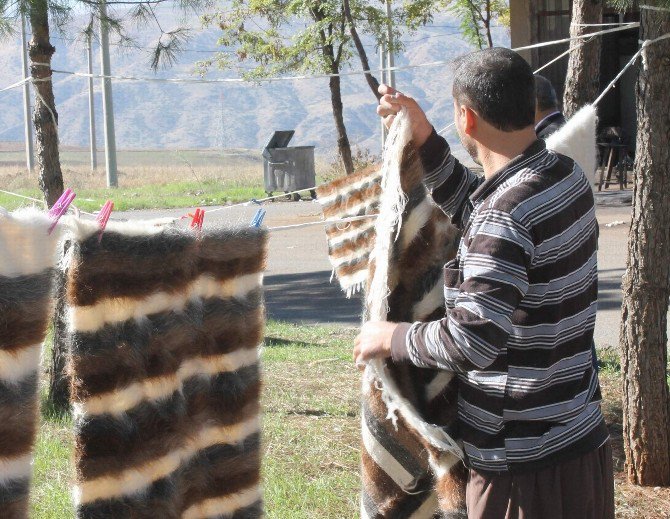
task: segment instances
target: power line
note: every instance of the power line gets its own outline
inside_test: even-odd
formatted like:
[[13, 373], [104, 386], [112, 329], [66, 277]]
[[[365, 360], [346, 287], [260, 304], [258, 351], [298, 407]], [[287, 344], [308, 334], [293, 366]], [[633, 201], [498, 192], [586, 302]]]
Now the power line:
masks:
[[[199, 83], [203, 84], [216, 83], [242, 83], [288, 81], [295, 80], [327, 78], [341, 76], [359, 75], [364, 73], [373, 72], [393, 71], [449, 65], [454, 60], [438, 60], [436, 61], [383, 68], [376, 70], [357, 70], [331, 74], [310, 74], [291, 76], [262, 77], [253, 79], [237, 78], [198, 79], [190, 78], [168, 78], [125, 76], [109, 76], [70, 71], [52, 69], [53, 73], [59, 74], [127, 81], [136, 81], [176, 83]], [[624, 26], [557, 40], [537, 43], [513, 49], [517, 51], [554, 45], [569, 42], [575, 40], [580, 40], [604, 34], [631, 29], [639, 26], [639, 22], [632, 22]], [[25, 78], [9, 86], [1, 89], [0, 92], [22, 85], [25, 81], [30, 81], [30, 78]], [[45, 63], [32, 63], [31, 66], [51, 66]]]
[[[197, 53], [212, 54], [217, 53], [236, 54], [236, 51], [219, 48], [182, 48], [179, 52]], [[401, 40], [401, 44], [408, 44], [435, 38], [460, 36], [460, 29], [454, 32], [444, 33], [425, 36], [420, 38], [409, 40]], [[152, 47], [144, 46], [129, 42], [110, 42], [109, 46], [139, 50], [153, 51], [156, 48]], [[50, 38], [60, 40], [72, 44], [79, 44], [84, 42], [76, 38], [70, 38], [60, 35], [50, 35]], [[442, 28], [459, 29], [455, 26], [443, 25], [445, 26], [424, 26], [423, 29]], [[364, 47], [376, 49], [378, 46], [375, 42], [368, 44], [363, 44]]]

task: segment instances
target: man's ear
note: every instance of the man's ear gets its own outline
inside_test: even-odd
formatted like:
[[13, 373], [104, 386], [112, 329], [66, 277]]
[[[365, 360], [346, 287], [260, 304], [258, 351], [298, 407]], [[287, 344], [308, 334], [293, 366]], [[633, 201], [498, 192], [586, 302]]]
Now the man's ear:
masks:
[[465, 121], [463, 128], [464, 133], [469, 136], [476, 130], [477, 124], [477, 120], [478, 116], [470, 107], [464, 106], [462, 108]]

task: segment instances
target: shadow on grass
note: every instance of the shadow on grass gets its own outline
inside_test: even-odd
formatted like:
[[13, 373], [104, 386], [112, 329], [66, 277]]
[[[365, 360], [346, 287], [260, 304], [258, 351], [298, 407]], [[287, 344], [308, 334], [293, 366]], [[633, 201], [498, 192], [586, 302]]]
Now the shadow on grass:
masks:
[[270, 319], [300, 324], [312, 324], [323, 323], [359, 326], [362, 303], [359, 294], [347, 300], [334, 279], [332, 284], [330, 280], [331, 274], [330, 270], [304, 273], [292, 274], [270, 275], [265, 277], [265, 295], [267, 312]]
[[322, 410], [316, 409], [306, 409], [302, 410], [290, 410], [285, 413], [287, 415], [310, 416], [321, 417], [332, 416], [336, 416], [357, 417], [359, 414], [353, 411], [349, 411], [342, 413], [336, 415]]
[[41, 418], [45, 421], [60, 423], [66, 423], [71, 422], [72, 416], [69, 409], [65, 410], [61, 409], [53, 404], [46, 393], [42, 393], [40, 396], [40, 412]]
[[264, 345], [267, 347], [302, 347], [315, 347], [324, 346], [318, 344], [286, 339], [275, 337], [268, 337], [266, 336], [264, 340]]

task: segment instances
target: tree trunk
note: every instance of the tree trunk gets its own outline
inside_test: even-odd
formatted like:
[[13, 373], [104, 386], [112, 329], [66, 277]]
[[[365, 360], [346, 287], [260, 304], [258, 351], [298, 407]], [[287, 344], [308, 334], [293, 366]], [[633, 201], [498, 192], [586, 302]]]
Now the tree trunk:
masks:
[[349, 27], [351, 36], [356, 48], [364, 71], [368, 71], [365, 75], [366, 80], [377, 100], [381, 99], [381, 94], [378, 93], [379, 81], [369, 72], [370, 68], [369, 63], [365, 49], [357, 32], [350, 8], [349, 0], [343, 0], [343, 7], [344, 11]]
[[52, 338], [51, 361], [48, 367], [48, 374], [49, 382], [47, 399], [52, 410], [59, 414], [68, 413], [70, 395], [68, 379], [66, 373], [67, 327], [65, 320], [66, 310], [66, 287], [67, 271], [64, 265], [64, 258], [67, 254], [71, 242], [65, 241], [62, 246], [61, 266], [57, 270], [57, 279], [55, 293], [56, 306], [52, 319]]
[[[670, 150], [667, 145], [670, 132], [670, 98], [667, 94], [667, 80], [670, 75], [670, 39], [649, 45], [646, 50], [646, 68], [640, 67], [637, 85], [637, 137], [632, 221], [630, 229], [626, 272], [623, 278], [623, 299], [620, 343], [622, 354], [624, 443], [628, 478], [632, 483], [650, 486], [670, 486], [670, 400], [667, 379], [667, 316], [670, 287], [668, 260], [670, 256]], [[670, 14], [641, 9], [641, 40], [652, 39], [670, 31]]]
[[63, 191], [63, 181], [59, 155], [57, 124], [58, 119], [53, 92], [53, 85], [51, 79], [51, 59], [56, 49], [50, 44], [47, 0], [34, 0], [30, 2], [29, 17], [32, 33], [32, 37], [29, 46], [29, 54], [31, 62], [31, 76], [34, 82], [35, 96], [35, 106], [33, 116], [35, 132], [37, 162], [39, 173], [39, 184], [49, 208], [53, 205], [61, 195]]
[[493, 43], [490, 25], [490, 19], [484, 22], [484, 27], [485, 33], [487, 40], [488, 46], [489, 48], [493, 48]]
[[469, 9], [472, 21], [472, 25], [473, 29], [477, 36], [477, 45], [480, 51], [483, 49], [483, 42], [480, 30], [479, 23], [477, 16], [476, 8], [473, 2], [469, 2]]
[[338, 138], [338, 150], [344, 166], [346, 174], [348, 175], [354, 172], [354, 168], [351, 150], [349, 140], [347, 134], [343, 116], [343, 105], [341, 95], [340, 76], [334, 76], [329, 78], [329, 84], [331, 95], [331, 100], [333, 112]]
[[485, 13], [486, 11], [486, 16], [483, 22], [484, 27], [488, 45], [489, 48], [493, 48], [493, 43], [490, 24], [491, 22], [491, 2], [487, 0], [486, 5]]
[[[575, 49], [570, 52], [563, 99], [563, 112], [567, 119], [583, 106], [593, 101], [599, 93], [601, 37], [597, 37], [580, 47], [584, 40], [575, 40], [569, 44]], [[603, 0], [574, 0], [573, 3], [570, 30], [570, 38], [575, 37], [589, 32], [593, 32], [593, 28], [576, 25], [581, 24], [602, 23]]]

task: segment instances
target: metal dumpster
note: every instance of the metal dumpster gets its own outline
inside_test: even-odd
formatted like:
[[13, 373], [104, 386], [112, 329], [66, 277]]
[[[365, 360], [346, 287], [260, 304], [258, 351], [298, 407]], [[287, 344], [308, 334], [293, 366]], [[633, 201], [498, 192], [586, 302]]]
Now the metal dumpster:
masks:
[[[314, 146], [299, 146], [291, 147], [287, 146], [294, 134], [294, 130], [285, 130], [283, 131], [275, 131], [262, 153], [264, 160], [264, 184], [266, 193], [270, 196], [276, 191], [282, 191], [286, 193], [304, 189], [314, 188], [315, 184]], [[291, 195], [294, 200], [300, 200], [300, 194]], [[311, 189], [310, 194], [312, 198], [316, 197], [315, 191]]]

